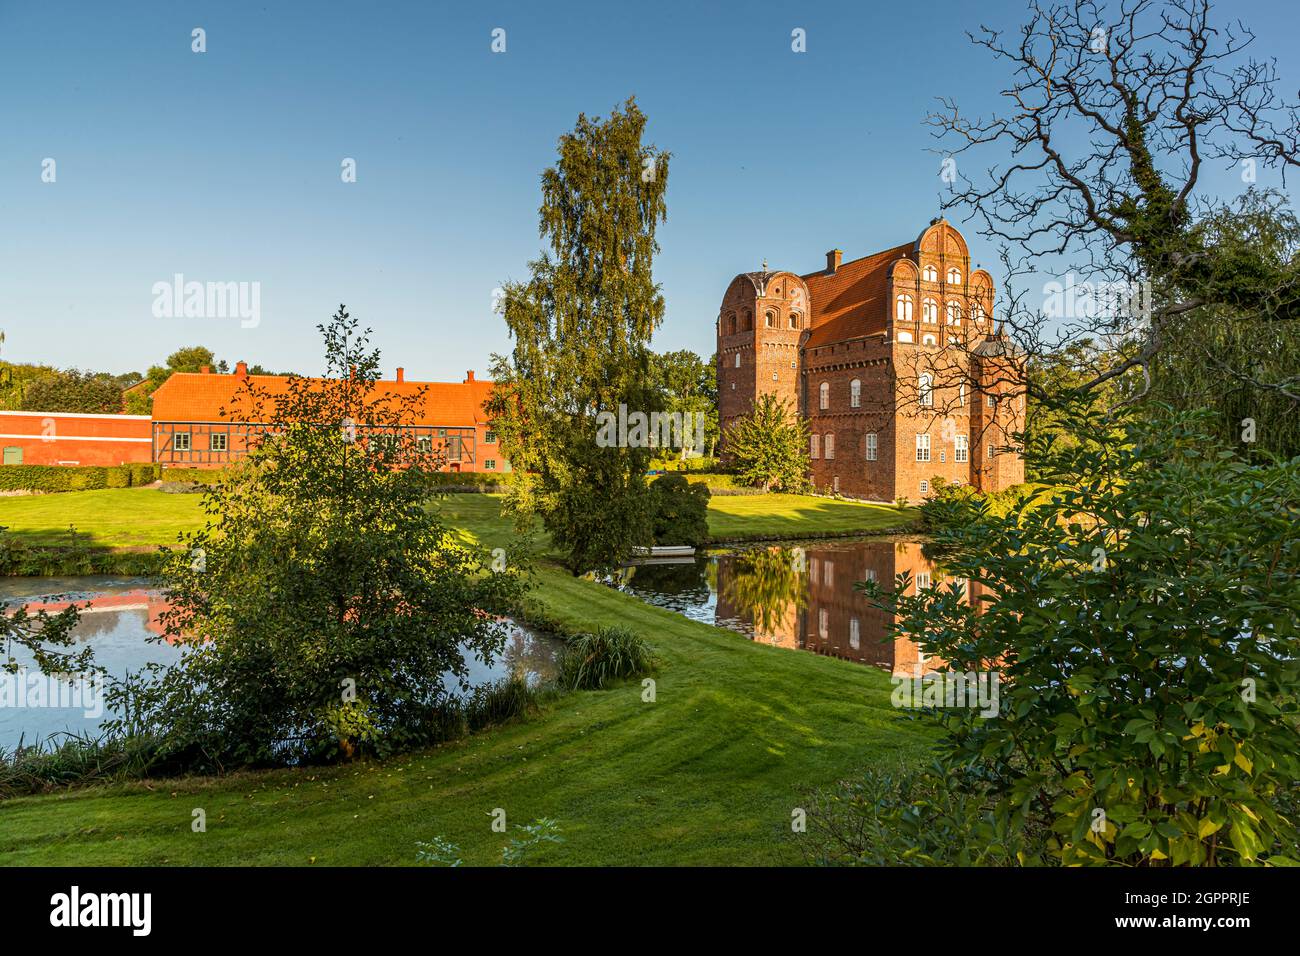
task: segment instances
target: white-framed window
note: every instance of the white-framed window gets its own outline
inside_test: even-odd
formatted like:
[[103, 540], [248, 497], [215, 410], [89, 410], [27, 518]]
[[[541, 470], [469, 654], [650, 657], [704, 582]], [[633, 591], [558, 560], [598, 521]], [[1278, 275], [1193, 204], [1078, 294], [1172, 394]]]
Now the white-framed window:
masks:
[[838, 493], [839, 491], [839, 477], [834, 475], [832, 483], [832, 488], [833, 492]]
[[971, 313], [973, 322], [979, 324], [983, 319], [985, 314], [983, 307], [978, 303], [972, 305]]
[[953, 267], [948, 269], [947, 274], [947, 280], [949, 284], [954, 284], [959, 285], [961, 282], [961, 271], [957, 268]]
[[923, 478], [920, 482], [920, 494], [927, 494], [929, 491], [929, 481]]
[[915, 460], [919, 462], [929, 462], [931, 459], [931, 446], [929, 433], [916, 435], [916, 455]]
[[931, 572], [918, 572], [915, 581], [916, 590], [918, 593], [922, 590], [930, 589], [931, 585]]
[[940, 448], [940, 457], [939, 459], [941, 463], [946, 463], [946, 449]]
[[173, 444], [174, 450], [181, 451], [191, 451], [191, 433], [187, 432], [178, 432], [174, 434]]
[[868, 433], [866, 436], [865, 449], [865, 460], [870, 461], [876, 461], [878, 454], [878, 437], [876, 433]]
[[820, 437], [817, 433], [813, 433], [810, 437], [810, 457], [817, 460], [820, 456]]
[[850, 407], [855, 408], [860, 407], [861, 393], [861, 383], [859, 379], [855, 379], [850, 382]]
[[493, 444], [497, 442], [497, 436], [494, 430], [486, 430], [484, 437], [484, 444]]
[[913, 318], [913, 301], [912, 296], [905, 294], [899, 294], [896, 300], [896, 321], [901, 322], [911, 322]]
[[829, 410], [829, 403], [830, 387], [828, 382], [822, 382], [819, 387], [819, 408], [822, 410]]
[[933, 407], [933, 385], [932, 376], [928, 373], [924, 373], [919, 376], [918, 383], [918, 401], [920, 406], [925, 407]]
[[956, 435], [955, 440], [954, 462], [968, 462], [969, 442], [969, 437], [965, 435]]
[[912, 333], [909, 331], [901, 331], [897, 333], [897, 341], [901, 343], [911, 343], [914, 341]]
[[858, 617], [851, 617], [849, 624], [849, 641], [850, 647], [854, 650], [860, 650], [860, 623]]
[[946, 308], [948, 326], [960, 326], [961, 322], [962, 314], [960, 305], [955, 302], [949, 302]]
[[935, 334], [924, 334], [922, 342], [923, 345], [937, 345], [937, 340]]
[[865, 580], [873, 582], [877, 582], [878, 578], [877, 571], [873, 568], [867, 568], [865, 571]]
[[938, 303], [933, 299], [927, 298], [923, 301], [922, 312], [922, 321], [926, 323], [937, 324], [938, 318]]
[[824, 459], [829, 460], [834, 460], [835, 438], [833, 433], [826, 433], [824, 437]]
[[818, 615], [819, 625], [819, 636], [823, 639], [828, 638], [829, 626], [829, 616], [827, 608], [821, 608]]
[[429, 435], [416, 436], [416, 452], [420, 454], [432, 454], [433, 450], [433, 437]]
[[496, 461], [493, 459], [486, 459], [484, 462], [484, 468], [489, 471], [496, 470]]
[[992, 408], [996, 407], [996, 396], [992, 393], [988, 393], [986, 396], [987, 407]]
[[924, 281], [932, 282], [937, 281], [938, 275], [937, 269], [932, 265], [928, 265], [923, 268], [922, 277]]
[[959, 386], [958, 400], [959, 398], [959, 406], [964, 408], [966, 404], [966, 384], [962, 382]]
[[738, 368], [741, 367], [741, 357], [740, 353], [736, 353], [734, 361], [734, 367]]
[[987, 456], [989, 460], [994, 459], [996, 454], [994, 445], [990, 444], [987, 447]]
[[209, 446], [211, 451], [225, 452], [228, 448], [227, 440], [228, 436], [223, 433], [217, 433], [209, 435]]

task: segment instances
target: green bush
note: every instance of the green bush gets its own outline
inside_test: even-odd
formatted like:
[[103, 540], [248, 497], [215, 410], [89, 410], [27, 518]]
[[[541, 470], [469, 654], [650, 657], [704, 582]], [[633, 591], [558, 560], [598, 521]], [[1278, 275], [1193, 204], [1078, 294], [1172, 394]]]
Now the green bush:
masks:
[[710, 491], [705, 484], [688, 482], [681, 474], [663, 475], [650, 483], [650, 501], [655, 545], [688, 545], [701, 548], [710, 539], [707, 518]]
[[638, 676], [649, 672], [653, 667], [653, 659], [648, 647], [640, 635], [629, 629], [620, 627], [602, 628], [595, 633], [583, 633], [571, 638], [560, 659], [558, 683], [565, 688], [575, 690], [587, 690], [602, 689], [610, 681]]
[[530, 686], [523, 675], [515, 674], [496, 683], [477, 688], [464, 705], [464, 714], [469, 731], [475, 732], [489, 726], [499, 725], [523, 718], [537, 710], [540, 695], [538, 690]]
[[[998, 516], [986, 503], [935, 534], [951, 586], [889, 591], [864, 584], [876, 606], [897, 617], [896, 631], [957, 672], [998, 670], [1000, 698], [993, 716], [968, 706], [938, 712], [949, 733], [942, 747], [948, 768], [981, 767], [997, 797], [993, 815], [1009, 831], [1051, 830], [1050, 852], [1064, 864], [1175, 865], [1293, 865], [1300, 862], [1300, 835], [1286, 799], [1300, 775], [1296, 746], [1300, 677], [1300, 538], [1294, 533], [1300, 500], [1300, 458], [1288, 462], [1223, 446], [1208, 435], [1203, 415], [1162, 415], [1145, 421], [1083, 408], [1070, 419], [1081, 440], [1075, 448], [1054, 447], [1050, 438], [1027, 443], [1026, 455], [1050, 484]], [[978, 585], [982, 599], [971, 606], [960, 581]]]
[[1041, 829], [1027, 833], [1013, 831], [995, 814], [997, 796], [988, 783], [967, 768], [955, 771], [939, 766], [918, 768], [901, 765], [893, 768], [868, 768], [857, 778], [811, 792], [804, 802], [807, 815], [807, 833], [799, 837], [799, 846], [809, 863], [824, 866], [1007, 866], [1046, 863], [1046, 832]]

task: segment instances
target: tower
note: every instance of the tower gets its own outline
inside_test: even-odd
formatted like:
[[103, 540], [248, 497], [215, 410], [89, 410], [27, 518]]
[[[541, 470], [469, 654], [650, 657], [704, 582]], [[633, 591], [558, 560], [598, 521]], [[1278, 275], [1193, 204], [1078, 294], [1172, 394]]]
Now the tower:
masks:
[[771, 272], [763, 271], [736, 275], [724, 296], [717, 323], [717, 352], [720, 425], [724, 433], [730, 423], [750, 412], [758, 396], [771, 393], [786, 403], [792, 413], [798, 414], [803, 408], [800, 384], [800, 347], [809, 323], [810, 299], [806, 285], [799, 276], [787, 271]]

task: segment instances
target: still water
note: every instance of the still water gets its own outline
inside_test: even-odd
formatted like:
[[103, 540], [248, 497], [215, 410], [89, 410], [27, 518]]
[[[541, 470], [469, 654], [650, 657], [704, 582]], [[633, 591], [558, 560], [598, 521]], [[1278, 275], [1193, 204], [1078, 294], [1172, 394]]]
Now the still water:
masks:
[[875, 538], [781, 546], [764, 546], [711, 554], [679, 563], [642, 564], [624, 569], [612, 584], [650, 603], [768, 644], [843, 658], [903, 674], [925, 664], [924, 656], [912, 641], [887, 639], [890, 616], [875, 607], [853, 585], [871, 579], [885, 588], [893, 587], [899, 574], [910, 572], [909, 589], [948, 585], [951, 581], [922, 552], [922, 542]]
[[[79, 647], [93, 646], [97, 663], [118, 679], [150, 662], [172, 663], [183, 651], [167, 643], [147, 640], [163, 633], [158, 617], [168, 606], [151, 580], [140, 578], [95, 576], [70, 578], [0, 578], [0, 602], [9, 614], [21, 604], [33, 612], [42, 609], [54, 614], [71, 601], [86, 605], [73, 632]], [[0, 672], [0, 680], [9, 682], [0, 688], [0, 749], [10, 750], [62, 732], [95, 734], [111, 714], [95, 713], [93, 694], [73, 699], [65, 684], [61, 701], [47, 694], [43, 700], [15, 685], [19, 678]], [[552, 680], [561, 643], [509, 622], [505, 647], [490, 663], [475, 656], [467, 661], [471, 689], [520, 673], [534, 683]], [[23, 668], [31, 659], [20, 651], [14, 655]], [[448, 692], [460, 697], [459, 684], [448, 681]], [[78, 706], [50, 706], [73, 701]]]

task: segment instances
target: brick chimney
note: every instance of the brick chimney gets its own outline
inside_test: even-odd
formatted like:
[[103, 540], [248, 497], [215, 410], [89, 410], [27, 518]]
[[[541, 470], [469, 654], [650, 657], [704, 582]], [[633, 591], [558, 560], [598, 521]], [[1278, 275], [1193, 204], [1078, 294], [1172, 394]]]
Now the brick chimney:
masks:
[[201, 367], [200, 373], [206, 375], [211, 374], [211, 365], [205, 365]]
[[834, 274], [838, 269], [842, 261], [842, 250], [838, 249], [834, 249], [826, 253], [827, 264], [826, 271], [829, 274]]
[[246, 362], [241, 360], [242, 361], [237, 361], [234, 374], [238, 377], [243, 378], [247, 378], [248, 374], [248, 370]]
[[404, 367], [397, 367], [396, 372], [396, 382], [400, 383], [404, 382]]
[[475, 382], [475, 374], [474, 370], [468, 370], [466, 373], [466, 383]]

